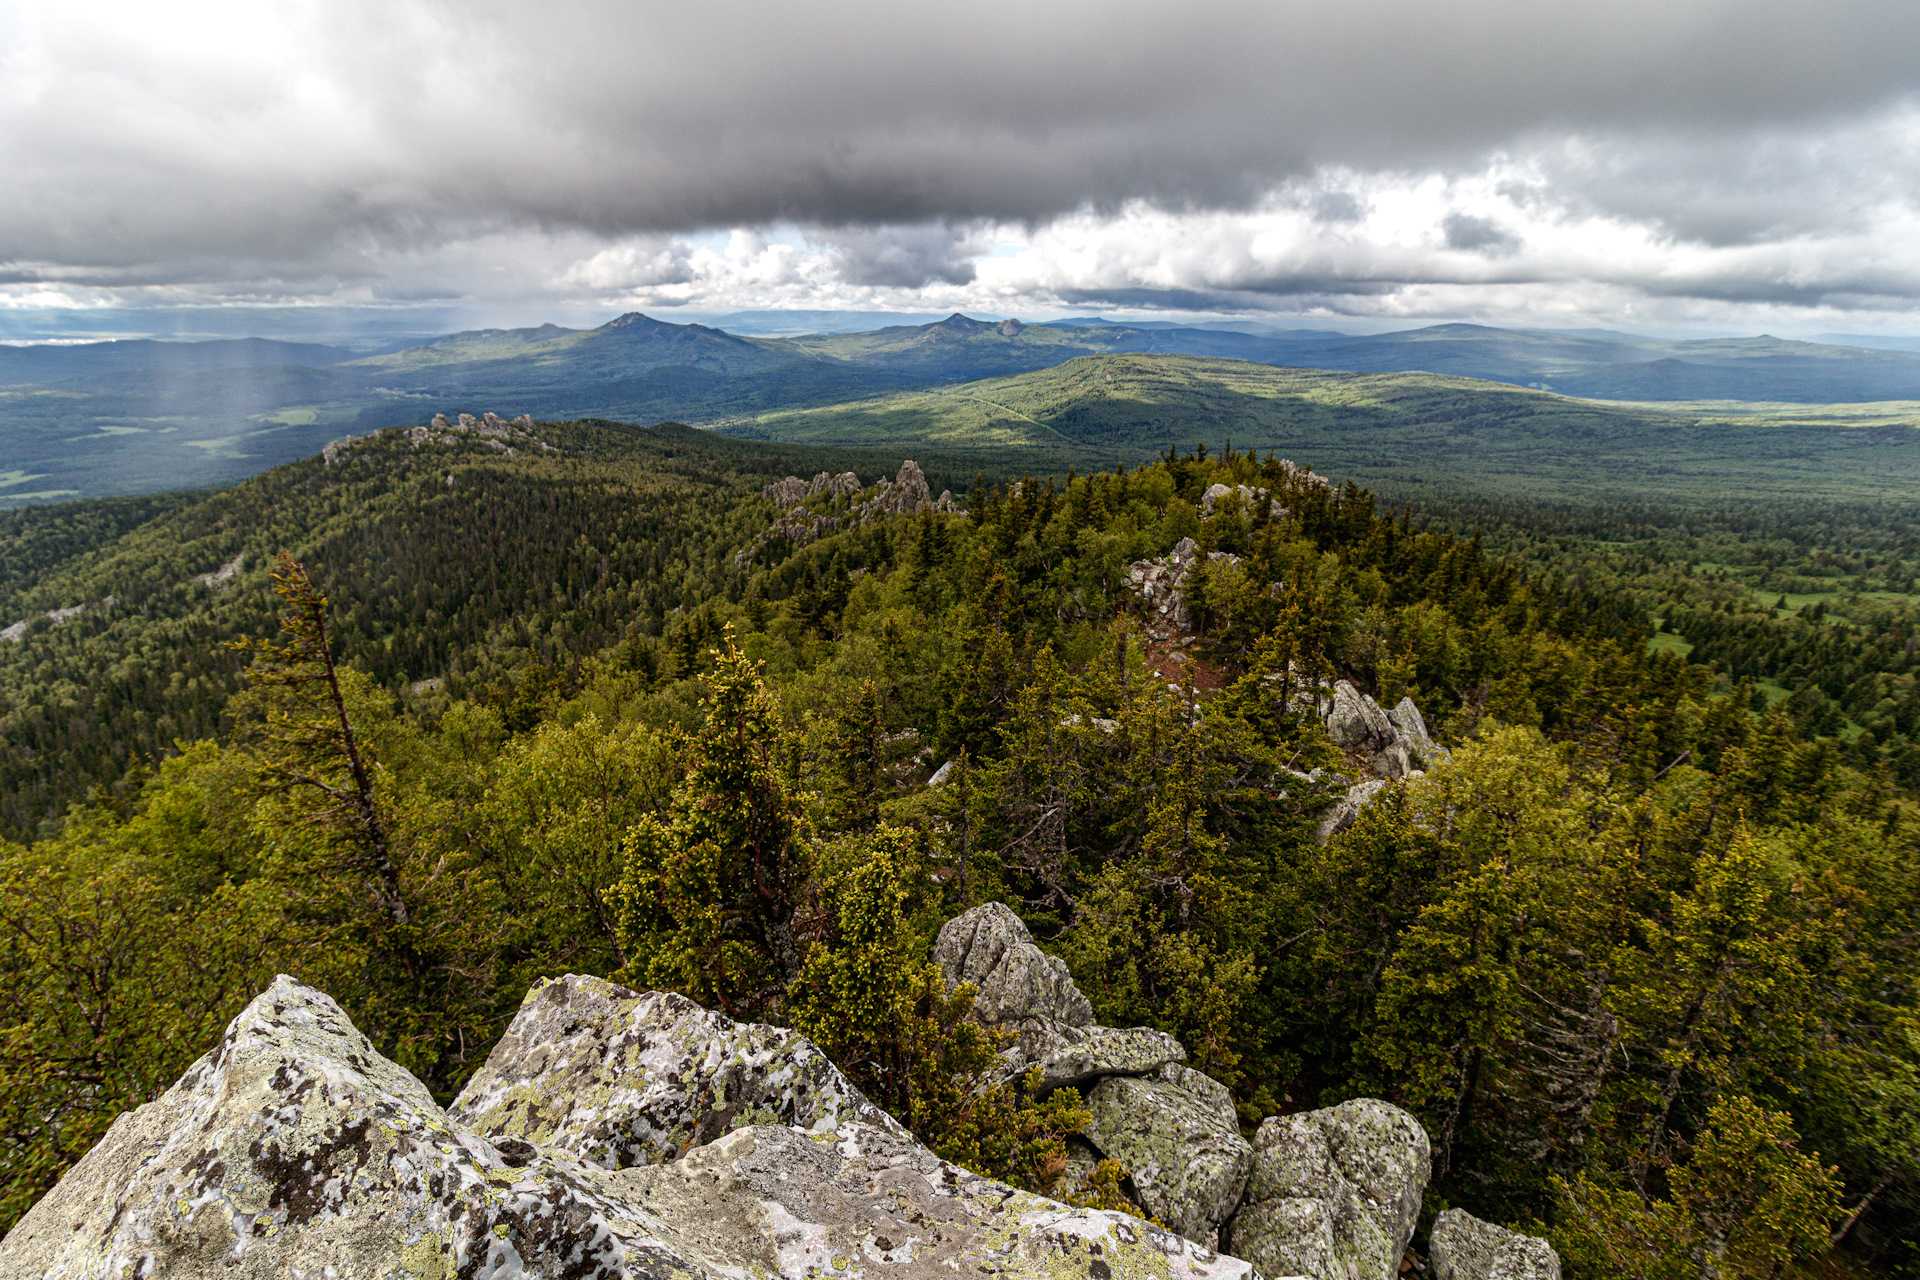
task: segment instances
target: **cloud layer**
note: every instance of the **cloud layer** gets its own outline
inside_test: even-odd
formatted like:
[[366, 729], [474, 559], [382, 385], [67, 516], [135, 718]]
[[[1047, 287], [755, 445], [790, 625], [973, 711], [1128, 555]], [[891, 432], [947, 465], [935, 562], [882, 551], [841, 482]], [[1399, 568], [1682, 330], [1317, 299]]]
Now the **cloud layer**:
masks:
[[1620, 0], [1577, 7], [1525, 0], [1215, 3], [880, 3], [526, 4], [327, 0], [278, 4], [87, 5], [22, 0], [0, 16], [0, 303], [506, 301], [526, 306], [962, 306], [1029, 312], [1076, 305], [1723, 325], [1915, 322], [1920, 282], [1920, 8], [1905, 0]]

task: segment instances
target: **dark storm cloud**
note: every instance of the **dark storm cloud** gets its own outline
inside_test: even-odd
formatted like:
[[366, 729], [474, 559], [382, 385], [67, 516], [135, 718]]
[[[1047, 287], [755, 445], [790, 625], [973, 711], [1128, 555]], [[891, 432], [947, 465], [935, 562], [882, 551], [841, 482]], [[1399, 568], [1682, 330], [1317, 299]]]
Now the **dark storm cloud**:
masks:
[[[1528, 0], [1152, 3], [1123, 0], [942, 4], [714, 0], [694, 5], [601, 0], [555, 4], [330, 1], [282, 6], [128, 5], [120, 12], [24, 0], [0, 13], [0, 267], [13, 277], [138, 288], [224, 277], [243, 289], [434, 289], [394, 273], [457, 269], [471, 288], [496, 288], [500, 265], [478, 249], [434, 266], [447, 245], [570, 245], [506, 272], [511, 281], [567, 279], [607, 290], [693, 283], [684, 247], [595, 258], [607, 247], [719, 228], [797, 225], [818, 230], [844, 284], [902, 289], [966, 285], [978, 275], [966, 227], [993, 222], [1041, 226], [1074, 210], [1119, 211], [1135, 200], [1184, 211], [1247, 208], [1332, 167], [1353, 177], [1302, 205], [1316, 222], [1345, 231], [1368, 214], [1368, 174], [1471, 172], [1499, 154], [1538, 158], [1539, 201], [1641, 220], [1676, 238], [1732, 245], [1856, 225], [1865, 196], [1833, 178], [1879, 161], [1908, 134], [1874, 131], [1919, 89], [1920, 6], [1906, 0], [1631, 0], [1575, 7]], [[1456, 214], [1444, 243], [1496, 255], [1521, 244], [1512, 229]], [[1911, 200], [1911, 160], [1881, 164], [1870, 196]]]
[[1443, 239], [1448, 248], [1497, 255], [1510, 253], [1519, 247], [1519, 237], [1491, 219], [1457, 212], [1448, 214], [1442, 223]]
[[948, 225], [843, 229], [827, 238], [840, 268], [839, 277], [849, 284], [914, 289], [937, 283], [963, 285], [974, 281], [976, 270], [966, 248], [966, 236]]

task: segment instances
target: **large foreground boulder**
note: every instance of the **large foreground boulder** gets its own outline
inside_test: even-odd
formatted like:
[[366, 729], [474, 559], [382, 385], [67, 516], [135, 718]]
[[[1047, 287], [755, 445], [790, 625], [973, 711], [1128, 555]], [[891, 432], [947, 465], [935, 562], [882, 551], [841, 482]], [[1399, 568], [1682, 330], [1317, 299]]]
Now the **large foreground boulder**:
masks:
[[1428, 1258], [1437, 1280], [1561, 1280], [1560, 1257], [1546, 1240], [1514, 1232], [1481, 1220], [1457, 1208], [1444, 1211], [1437, 1216], [1430, 1237]]
[[1416, 1222], [1430, 1169], [1430, 1146], [1426, 1133], [1412, 1115], [1375, 1099], [1356, 1099], [1330, 1108], [1266, 1120], [1255, 1134], [1251, 1175], [1243, 1203], [1223, 1235], [1223, 1245], [1253, 1263], [1266, 1276], [1310, 1276], [1317, 1280], [1390, 1280], [1395, 1276]]
[[665, 1222], [620, 1192], [609, 1174], [561, 1153], [502, 1143], [454, 1128], [421, 1083], [377, 1054], [329, 997], [282, 976], [231, 1023], [217, 1049], [202, 1058], [161, 1099], [119, 1118], [99, 1143], [20, 1221], [0, 1246], [0, 1275], [12, 1280], [235, 1277], [541, 1274], [585, 1277], [707, 1275], [705, 1266], [680, 1250]]
[[[377, 1054], [329, 997], [283, 976], [234, 1020], [222, 1041], [159, 1100], [124, 1116], [0, 1244], [0, 1280], [431, 1277], [605, 1280], [628, 1278], [997, 1276], [1081, 1280], [1238, 1280], [1250, 1267], [1126, 1215], [1068, 1208], [939, 1161], [840, 1080], [817, 1073], [804, 1040], [767, 1041], [674, 999], [654, 1000], [591, 980], [569, 979], [535, 990], [481, 1081], [451, 1114], [440, 1111], [422, 1084]], [[659, 1134], [718, 1132], [677, 1159], [616, 1169], [583, 1159], [565, 1144], [579, 1140], [596, 1159], [649, 1159], [666, 1149]], [[715, 1084], [716, 1049], [753, 1060]], [[805, 1125], [747, 1123], [788, 1106]], [[592, 1038], [606, 1033], [630, 1043], [595, 1053]], [[675, 1089], [693, 1101], [664, 1106]], [[548, 1101], [577, 1087], [585, 1096]]]

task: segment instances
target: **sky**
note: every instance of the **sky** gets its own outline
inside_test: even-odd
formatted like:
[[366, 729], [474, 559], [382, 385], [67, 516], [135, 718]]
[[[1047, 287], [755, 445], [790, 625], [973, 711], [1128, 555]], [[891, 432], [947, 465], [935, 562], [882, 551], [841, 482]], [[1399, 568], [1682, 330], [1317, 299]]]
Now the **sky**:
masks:
[[0, 312], [26, 316], [218, 309], [330, 308], [507, 323], [589, 323], [632, 309], [681, 318], [751, 308], [879, 309], [1007, 315], [1238, 315], [1356, 329], [1446, 320], [1658, 331], [1920, 333], [1920, 5], [1910, 0], [1376, 0], [940, 2], [553, 0], [328, 0], [234, 3], [7, 0], [0, 15]]

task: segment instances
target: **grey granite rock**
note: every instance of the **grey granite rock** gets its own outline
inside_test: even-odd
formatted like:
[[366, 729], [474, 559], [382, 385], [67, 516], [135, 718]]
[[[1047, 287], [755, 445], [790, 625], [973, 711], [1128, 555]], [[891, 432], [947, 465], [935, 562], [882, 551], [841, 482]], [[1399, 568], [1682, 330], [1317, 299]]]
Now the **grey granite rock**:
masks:
[[894, 1121], [866, 1099], [815, 1045], [796, 1033], [772, 1026], [735, 1022], [673, 992], [638, 993], [597, 978], [574, 975], [535, 985], [503, 1038], [447, 1111], [452, 1122], [490, 1137], [507, 1137], [564, 1149], [591, 1163], [613, 1169], [669, 1161], [740, 1126], [772, 1123], [828, 1134], [853, 1120], [894, 1129]]
[[[659, 1062], [651, 1051], [662, 1043], [642, 1007], [688, 1025], [688, 1010], [602, 990], [579, 978], [545, 985], [523, 1007], [514, 1042], [471, 1110], [495, 1131], [482, 1135], [438, 1108], [420, 1083], [378, 1055], [327, 996], [282, 977], [233, 1021], [221, 1043], [159, 1100], [125, 1116], [0, 1243], [0, 1280], [102, 1280], [149, 1276], [177, 1280], [479, 1276], [528, 1280], [740, 1280], [747, 1277], [937, 1280], [984, 1273], [1019, 1280], [1247, 1280], [1250, 1266], [1122, 1214], [1070, 1208], [943, 1163], [884, 1118], [866, 1120], [854, 1101], [833, 1127], [733, 1126], [674, 1161], [611, 1169], [581, 1159], [562, 1144], [580, 1135], [603, 1157], [607, 1133], [630, 1129], [583, 1114], [597, 1106], [615, 1111], [661, 1084], [697, 1095], [710, 1090], [711, 1055]], [[789, 1084], [770, 1063], [802, 1064], [792, 1080], [818, 1082], [802, 1040], [747, 1071], [777, 1094]], [[604, 1017], [618, 1007], [650, 1024], [623, 1049], [582, 1056], [589, 1034], [628, 1035]], [[591, 1095], [527, 1109], [502, 1104], [506, 1094], [557, 1095], [584, 1083]], [[751, 1027], [699, 1043], [753, 1042]], [[564, 1015], [585, 994], [581, 1027]], [[549, 1033], [562, 1044], [542, 1055], [536, 1042]], [[693, 1104], [672, 1114], [714, 1114]]]
[[1429, 1239], [1428, 1260], [1437, 1280], [1561, 1280], [1560, 1257], [1546, 1240], [1514, 1232], [1481, 1220], [1457, 1208], [1441, 1212], [1436, 1219]]
[[1320, 1280], [1393, 1280], [1417, 1219], [1431, 1161], [1428, 1137], [1414, 1117], [1381, 1101], [1357, 1099], [1326, 1109], [1266, 1120], [1254, 1136], [1252, 1167], [1245, 1198], [1223, 1236], [1223, 1245], [1250, 1261], [1266, 1276], [1298, 1275]]
[[1022, 920], [1007, 905], [986, 902], [948, 921], [939, 932], [933, 954], [951, 984], [972, 983], [977, 989], [974, 1009], [983, 1022], [1021, 1032], [1046, 1031], [1057, 1025], [1072, 1028], [1092, 1025], [1092, 1007], [1076, 986], [1064, 962], [1039, 950]]
[[1203, 1074], [1180, 1065], [1170, 1065], [1147, 1077], [1110, 1076], [1099, 1081], [1086, 1096], [1094, 1120], [1086, 1136], [1102, 1154], [1120, 1161], [1127, 1168], [1140, 1204], [1153, 1216], [1192, 1240], [1215, 1244], [1221, 1223], [1233, 1213], [1245, 1186], [1252, 1152], [1240, 1134], [1233, 1102], [1226, 1088]]
[[1372, 779], [1354, 785], [1348, 789], [1344, 797], [1338, 801], [1323, 815], [1316, 832], [1317, 840], [1323, 844], [1352, 825], [1362, 810], [1376, 798], [1388, 784], [1383, 779]]

